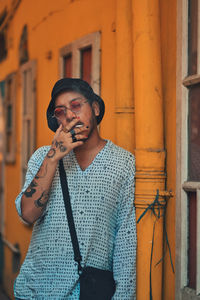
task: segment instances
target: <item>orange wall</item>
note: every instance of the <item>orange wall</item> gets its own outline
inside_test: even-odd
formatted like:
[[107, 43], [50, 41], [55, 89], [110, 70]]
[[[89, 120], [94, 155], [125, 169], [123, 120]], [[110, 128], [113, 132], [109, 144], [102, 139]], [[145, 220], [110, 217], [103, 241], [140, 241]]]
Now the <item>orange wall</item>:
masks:
[[[59, 1], [49, 0], [47, 6], [47, 1], [33, 0], [35, 1], [22, 1], [18, 8], [14, 17], [9, 26], [8, 33], [8, 56], [6, 60], [1, 63], [0, 76], [1, 81], [11, 72], [19, 70], [18, 55], [18, 49], [21, 33], [24, 25], [28, 24], [28, 40], [29, 58], [37, 60], [37, 111], [36, 116], [37, 132], [36, 147], [50, 143], [53, 135], [47, 127], [46, 120], [46, 110], [50, 97], [51, 90], [54, 83], [59, 77], [59, 49], [79, 38], [96, 31], [101, 31], [101, 48], [103, 49], [101, 53], [101, 94], [104, 99], [107, 108], [104, 120], [101, 126], [101, 134], [105, 137], [115, 141], [115, 120], [114, 107], [115, 95], [114, 91], [115, 83], [115, 1], [97, 0], [72, 1], [60, 0]], [[21, 130], [21, 87], [20, 76], [18, 72], [17, 83], [17, 122], [16, 126], [17, 138], [17, 156], [15, 164], [6, 166], [5, 207], [5, 235], [8, 240], [14, 244], [19, 242], [23, 260], [30, 240], [31, 229], [22, 223], [19, 219], [16, 212], [14, 204], [14, 200], [17, 194], [20, 190], [20, 148], [21, 138], [20, 134]], [[13, 281], [16, 276], [12, 271], [11, 265], [12, 259], [11, 251], [5, 247], [5, 255], [6, 259], [4, 271], [4, 285], [11, 296]], [[48, 51], [52, 51], [52, 59], [49, 61], [46, 57]]]
[[[121, 0], [50, 0], [46, 1], [36, 0], [22, 0], [8, 29], [8, 43], [9, 51], [7, 59], [0, 64], [0, 80], [4, 79], [9, 73], [19, 70], [18, 55], [18, 48], [23, 25], [28, 24], [28, 40], [29, 58], [37, 60], [37, 111], [36, 115], [37, 133], [37, 147], [50, 143], [53, 135], [47, 127], [45, 113], [50, 97], [52, 86], [59, 77], [59, 49], [79, 38], [96, 31], [101, 31], [101, 93], [106, 105], [106, 113], [100, 129], [102, 136], [120, 144], [125, 145], [127, 149], [132, 150], [135, 144], [134, 138], [136, 134], [133, 115], [129, 114], [130, 126], [128, 126], [127, 116], [123, 113], [123, 109], [127, 109], [124, 98], [124, 106], [117, 98], [120, 91], [116, 86], [117, 57], [123, 53], [123, 49], [116, 55], [116, 42], [118, 29], [116, 25], [121, 24], [120, 11], [116, 9]], [[160, 1], [161, 31], [161, 41], [162, 79], [165, 121], [165, 146], [167, 153], [166, 167], [167, 171], [167, 190], [175, 191], [175, 131], [176, 127], [175, 96], [176, 37], [176, 1], [175, 0]], [[6, 166], [5, 207], [5, 236], [12, 244], [19, 242], [23, 261], [30, 239], [31, 229], [20, 222], [15, 209], [14, 200], [20, 189], [20, 175], [21, 115], [21, 86], [20, 77], [18, 72], [17, 83], [17, 122], [16, 126], [17, 138], [17, 155], [16, 164]], [[164, 300], [174, 300], [174, 276], [171, 270], [168, 251], [164, 265], [164, 275], [163, 286]], [[170, 198], [168, 206], [167, 215], [167, 229], [174, 262], [175, 250], [175, 199]], [[12, 271], [11, 264], [12, 259], [10, 250], [5, 248], [6, 261], [4, 282], [6, 289], [11, 295], [13, 281], [16, 276]], [[129, 129], [133, 132], [127, 135], [130, 142], [123, 143], [123, 129]], [[122, 107], [116, 118], [115, 110], [116, 103]], [[52, 51], [52, 59], [46, 59], [48, 51]], [[122, 47], [119, 34], [118, 47]], [[129, 94], [131, 99], [133, 91], [131, 90]], [[134, 111], [133, 103], [130, 112]], [[128, 24], [132, 27], [130, 19]], [[123, 121], [123, 127], [119, 126]]]

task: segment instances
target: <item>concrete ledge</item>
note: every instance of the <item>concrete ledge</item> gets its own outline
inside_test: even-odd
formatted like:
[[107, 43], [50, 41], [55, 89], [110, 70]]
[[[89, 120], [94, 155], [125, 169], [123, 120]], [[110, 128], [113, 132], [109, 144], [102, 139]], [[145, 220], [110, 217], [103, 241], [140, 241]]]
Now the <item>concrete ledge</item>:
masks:
[[183, 290], [182, 288], [182, 300], [200, 300], [200, 295], [196, 295], [196, 294], [195, 290], [191, 289], [187, 287], [186, 286]]

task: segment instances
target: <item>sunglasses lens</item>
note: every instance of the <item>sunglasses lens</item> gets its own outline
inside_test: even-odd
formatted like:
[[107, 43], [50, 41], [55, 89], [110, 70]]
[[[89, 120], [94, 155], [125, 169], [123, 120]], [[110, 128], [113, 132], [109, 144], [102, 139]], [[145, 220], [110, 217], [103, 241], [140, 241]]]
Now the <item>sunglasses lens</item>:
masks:
[[65, 109], [63, 108], [56, 108], [54, 111], [54, 113], [55, 117], [59, 119], [60, 118], [66, 117], [65, 116]]
[[75, 101], [71, 103], [70, 106], [70, 110], [76, 113], [76, 112], [80, 112], [81, 108], [81, 106], [82, 102], [78, 101]]
[[86, 101], [79, 100], [75, 100], [70, 103], [69, 107], [64, 107], [66, 106], [60, 107], [56, 107], [54, 111], [54, 117], [58, 118], [56, 119], [61, 119], [66, 118], [67, 111], [70, 111], [76, 114], [80, 113], [81, 110], [84, 103], [88, 102]]

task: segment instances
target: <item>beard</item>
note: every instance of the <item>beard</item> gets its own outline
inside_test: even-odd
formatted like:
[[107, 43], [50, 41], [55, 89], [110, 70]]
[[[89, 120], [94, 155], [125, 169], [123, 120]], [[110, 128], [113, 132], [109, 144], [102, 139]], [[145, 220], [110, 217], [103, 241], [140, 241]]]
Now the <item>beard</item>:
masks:
[[[89, 125], [89, 131], [87, 133], [87, 138], [82, 139], [83, 142], [86, 142], [92, 135], [94, 131], [97, 126], [96, 117], [93, 110], [92, 109], [92, 114], [91, 119], [90, 117], [88, 124], [89, 122], [88, 127]], [[85, 125], [84, 123], [83, 125]]]
[[93, 113], [91, 118], [89, 122], [89, 129], [90, 129], [88, 134], [88, 138], [91, 136], [94, 130], [97, 125], [96, 124], [96, 116], [93, 114], [95, 113]]

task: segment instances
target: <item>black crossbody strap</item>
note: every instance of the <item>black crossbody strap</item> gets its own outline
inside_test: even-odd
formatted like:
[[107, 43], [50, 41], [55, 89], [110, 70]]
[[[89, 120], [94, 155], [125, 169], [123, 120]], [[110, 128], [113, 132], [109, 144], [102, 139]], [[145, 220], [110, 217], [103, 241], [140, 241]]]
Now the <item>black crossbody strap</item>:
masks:
[[82, 258], [80, 252], [78, 240], [75, 227], [72, 211], [71, 205], [69, 192], [68, 189], [67, 179], [66, 174], [64, 168], [63, 161], [62, 158], [59, 162], [59, 171], [61, 184], [63, 196], [65, 207], [68, 223], [71, 238], [74, 254], [74, 259], [78, 264], [78, 272], [80, 273], [82, 270], [81, 262]]

